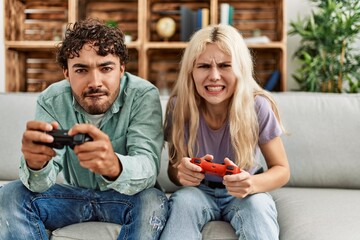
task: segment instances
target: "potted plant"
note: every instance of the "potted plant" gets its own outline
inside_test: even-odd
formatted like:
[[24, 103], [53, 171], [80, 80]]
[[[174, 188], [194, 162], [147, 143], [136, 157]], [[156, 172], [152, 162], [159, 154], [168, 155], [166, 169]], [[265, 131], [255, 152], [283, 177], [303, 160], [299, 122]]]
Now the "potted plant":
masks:
[[332, 92], [339, 93], [343, 92], [354, 93], [360, 91], [360, 56], [358, 51], [353, 48], [354, 43], [359, 36], [360, 28], [360, 2], [357, 0], [308, 0], [314, 3], [314, 8], [309, 16], [305, 18], [290, 22], [290, 26], [289, 35], [300, 35], [301, 39], [301, 44], [294, 54], [294, 58], [298, 59], [300, 63], [300, 67], [293, 75], [294, 79], [298, 82], [302, 91], [325, 92]]

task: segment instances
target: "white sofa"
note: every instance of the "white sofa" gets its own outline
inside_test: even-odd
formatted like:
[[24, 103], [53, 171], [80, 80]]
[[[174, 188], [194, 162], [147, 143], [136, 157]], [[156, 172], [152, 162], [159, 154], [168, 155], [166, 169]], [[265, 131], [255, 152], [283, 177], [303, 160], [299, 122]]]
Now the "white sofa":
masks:
[[[279, 215], [278, 219], [280, 226], [280, 240], [349, 240], [360, 239], [360, 101], [360, 94], [327, 94], [317, 93], [287, 92], [285, 93], [273, 93], [279, 105], [281, 115], [289, 135], [283, 137], [291, 169], [291, 179], [286, 186], [271, 193], [275, 200]], [[37, 94], [21, 93], [2, 93], [0, 97], [0, 185], [17, 178], [21, 143], [21, 135], [25, 128], [26, 121], [33, 118]], [[51, 239], [93, 239], [100, 240], [115, 239], [121, 227], [113, 224], [91, 222], [72, 225], [55, 231], [51, 235]], [[228, 223], [217, 221], [206, 225], [203, 230], [203, 239], [236, 239], [233, 229]], [[167, 153], [164, 149], [162, 157], [162, 165], [158, 180], [163, 189], [169, 194], [178, 188], [168, 180], [167, 173]], [[168, 98], [163, 97], [162, 102], [164, 109]]]

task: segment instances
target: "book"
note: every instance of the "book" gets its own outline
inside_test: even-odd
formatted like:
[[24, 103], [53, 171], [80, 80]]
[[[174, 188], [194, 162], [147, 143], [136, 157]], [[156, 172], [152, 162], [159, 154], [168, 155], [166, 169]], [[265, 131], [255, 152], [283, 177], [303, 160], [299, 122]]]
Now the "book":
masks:
[[193, 10], [183, 5], [181, 5], [180, 8], [180, 40], [185, 42], [189, 41], [189, 40], [195, 29], [196, 19], [196, 15]]
[[202, 27], [205, 27], [209, 25], [209, 9], [207, 8], [203, 8], [201, 9], [202, 11]]
[[202, 11], [201, 9], [197, 9], [196, 12], [196, 24], [195, 31], [196, 31], [202, 28]]
[[230, 5], [229, 6], [228, 20], [228, 24], [231, 25], [233, 25], [233, 19], [234, 11], [234, 7]]
[[264, 86], [264, 89], [270, 91], [274, 90], [275, 87], [279, 81], [280, 77], [280, 72], [279, 70], [275, 70], [270, 76], [267, 80]]
[[227, 24], [225, 25], [229, 24], [229, 9], [230, 5], [227, 3], [221, 3], [220, 6], [220, 24]]
[[269, 38], [266, 36], [257, 36], [259, 37], [254, 37], [244, 38], [245, 43], [249, 44], [254, 43], [254, 44], [257, 43], [267, 43], [271, 42]]

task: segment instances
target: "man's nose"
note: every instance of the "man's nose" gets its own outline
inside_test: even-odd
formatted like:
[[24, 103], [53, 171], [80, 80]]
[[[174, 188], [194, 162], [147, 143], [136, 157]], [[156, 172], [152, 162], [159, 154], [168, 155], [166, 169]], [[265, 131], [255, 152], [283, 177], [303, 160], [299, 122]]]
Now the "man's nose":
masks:
[[91, 88], [97, 88], [102, 86], [102, 82], [101, 75], [98, 70], [92, 70], [94, 71], [90, 71], [88, 82], [88, 87]]

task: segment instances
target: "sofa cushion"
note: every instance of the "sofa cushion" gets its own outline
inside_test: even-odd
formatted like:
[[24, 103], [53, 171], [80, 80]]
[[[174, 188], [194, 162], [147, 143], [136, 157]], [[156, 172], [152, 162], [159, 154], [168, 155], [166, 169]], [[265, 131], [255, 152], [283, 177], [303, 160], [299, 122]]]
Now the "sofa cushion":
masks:
[[332, 239], [353, 240], [355, 236], [360, 236], [360, 190], [332, 189], [308, 188], [290, 188], [286, 187], [273, 191], [271, 194], [275, 201], [278, 212], [278, 220], [280, 227], [280, 239], [289, 240], [325, 240]]
[[360, 94], [341, 94], [319, 93], [293, 92], [287, 92], [283, 93], [274, 93], [275, 98], [278, 103], [281, 115], [286, 129], [290, 134], [287, 136], [283, 136], [284, 143], [291, 169], [291, 178], [287, 186], [304, 187], [360, 188], [360, 140], [359, 136], [360, 130]]
[[7, 180], [13, 180], [18, 178], [18, 170], [20, 163], [19, 164], [21, 153], [21, 143], [22, 135], [26, 127], [26, 121], [34, 119], [36, 103], [38, 93], [0, 93], [1, 124], [0, 125], [0, 144], [1, 148], [0, 151], [1, 155], [0, 168], [0, 180], [4, 181]]
[[69, 239], [76, 240], [108, 240], [117, 239], [121, 228], [121, 226], [116, 224], [99, 222], [86, 222], [82, 223], [70, 225], [63, 228], [60, 228], [52, 232], [51, 240], [71, 240]]
[[221, 221], [211, 221], [205, 225], [202, 231], [202, 239], [207, 240], [237, 240], [238, 238], [236, 237], [234, 229], [232, 227], [229, 222]]

